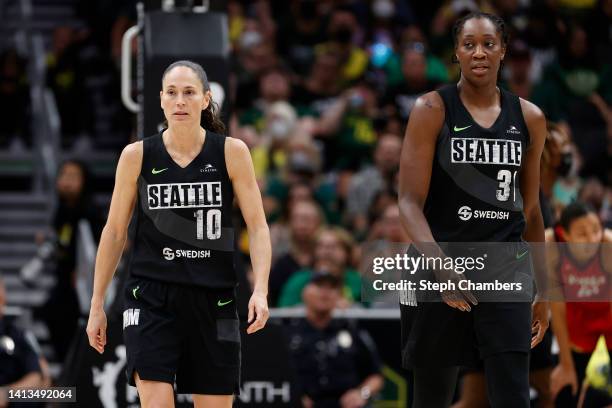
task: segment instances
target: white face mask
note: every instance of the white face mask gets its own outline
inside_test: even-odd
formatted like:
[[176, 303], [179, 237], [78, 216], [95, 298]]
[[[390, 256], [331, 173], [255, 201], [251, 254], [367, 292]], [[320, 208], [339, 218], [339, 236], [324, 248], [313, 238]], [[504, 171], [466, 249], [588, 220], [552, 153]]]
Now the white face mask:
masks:
[[240, 41], [240, 45], [242, 49], [248, 49], [252, 47], [261, 43], [263, 39], [261, 34], [256, 31], [246, 31], [241, 34]]
[[275, 119], [268, 127], [268, 132], [273, 138], [278, 139], [283, 139], [290, 135], [289, 134], [291, 130], [291, 125], [287, 121]]
[[384, 19], [393, 17], [395, 13], [395, 3], [391, 0], [375, 0], [372, 4], [372, 10], [375, 16], [379, 18], [383, 18]]

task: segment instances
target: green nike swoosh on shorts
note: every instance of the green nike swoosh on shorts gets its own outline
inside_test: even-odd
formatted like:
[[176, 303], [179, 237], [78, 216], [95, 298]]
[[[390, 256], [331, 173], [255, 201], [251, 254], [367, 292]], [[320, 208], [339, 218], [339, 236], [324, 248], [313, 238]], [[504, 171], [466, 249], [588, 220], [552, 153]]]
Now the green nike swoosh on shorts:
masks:
[[165, 169], [156, 170], [154, 167], [152, 170], [152, 174], [158, 174], [168, 169], [169, 168], [163, 168]]
[[139, 286], [138, 286], [132, 290], [133, 295], [135, 299], [137, 299], [137, 295], [136, 294], [139, 289]]
[[527, 250], [525, 251], [524, 252], [519, 254], [518, 252], [516, 255], [516, 260], [519, 260], [525, 256], [529, 251]]
[[455, 132], [459, 132], [469, 128], [473, 125], [471, 125], [463, 127], [458, 127], [455, 125], [453, 129]]
[[232, 302], [234, 300], [232, 299], [229, 300], [224, 302], [220, 300], [218, 300], [217, 305], [217, 306], [221, 307], [226, 305]]

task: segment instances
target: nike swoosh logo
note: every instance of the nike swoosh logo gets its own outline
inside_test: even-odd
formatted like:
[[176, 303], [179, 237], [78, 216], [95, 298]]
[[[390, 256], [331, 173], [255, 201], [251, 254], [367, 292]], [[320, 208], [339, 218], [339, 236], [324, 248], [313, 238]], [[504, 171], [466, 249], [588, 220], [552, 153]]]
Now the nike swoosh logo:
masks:
[[516, 260], [519, 260], [525, 256], [529, 251], [527, 250], [525, 251], [524, 252], [519, 254], [518, 252], [516, 255]]
[[234, 299], [230, 299], [230, 300], [223, 302], [220, 300], [218, 300], [217, 305], [217, 306], [221, 307], [226, 305], [232, 302], [233, 300]]
[[471, 127], [473, 125], [471, 125], [464, 127], [458, 127], [455, 125], [453, 130], [456, 132], [458, 132], [462, 131]]
[[163, 168], [165, 169], [156, 170], [154, 167], [152, 170], [152, 174], [158, 174], [168, 169], [169, 168]]
[[135, 299], [137, 299], [137, 295], [136, 294], [139, 289], [139, 286], [138, 286], [132, 290], [133, 295]]

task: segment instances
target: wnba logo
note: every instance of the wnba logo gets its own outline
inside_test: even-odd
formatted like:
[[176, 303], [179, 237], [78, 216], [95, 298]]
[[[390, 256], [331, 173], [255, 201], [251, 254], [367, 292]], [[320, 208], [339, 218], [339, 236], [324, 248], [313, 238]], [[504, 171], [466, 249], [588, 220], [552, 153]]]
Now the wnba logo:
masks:
[[458, 215], [461, 220], [465, 221], [469, 220], [472, 216], [472, 209], [468, 206], [462, 206], [458, 211]]

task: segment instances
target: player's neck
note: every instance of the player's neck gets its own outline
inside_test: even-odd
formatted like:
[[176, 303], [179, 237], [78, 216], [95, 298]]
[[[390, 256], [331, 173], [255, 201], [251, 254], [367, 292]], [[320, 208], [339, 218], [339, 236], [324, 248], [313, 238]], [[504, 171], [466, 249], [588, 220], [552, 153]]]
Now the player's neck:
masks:
[[500, 95], [495, 82], [481, 86], [476, 86], [468, 81], [462, 76], [457, 85], [461, 96], [462, 100], [472, 106], [483, 107], [489, 107], [498, 103]]
[[198, 125], [194, 127], [181, 126], [170, 128], [165, 132], [165, 139], [164, 141], [168, 149], [179, 153], [187, 153], [191, 152], [195, 149], [197, 150], [202, 144], [207, 132]]

